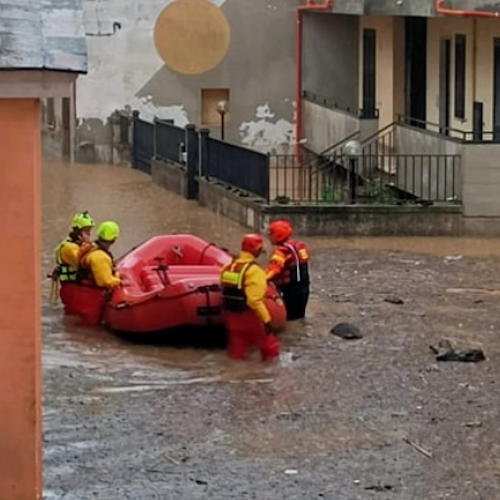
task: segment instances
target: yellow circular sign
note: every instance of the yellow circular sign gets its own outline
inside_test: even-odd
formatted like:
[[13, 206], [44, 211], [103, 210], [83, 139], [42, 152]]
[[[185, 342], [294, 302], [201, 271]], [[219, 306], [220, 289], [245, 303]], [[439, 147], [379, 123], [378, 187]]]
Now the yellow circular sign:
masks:
[[221, 9], [208, 0], [176, 0], [163, 9], [156, 22], [154, 33], [154, 41], [156, 49], [166, 66], [179, 73], [192, 75], [204, 73], [216, 67], [226, 55], [230, 44], [230, 28], [228, 20]]

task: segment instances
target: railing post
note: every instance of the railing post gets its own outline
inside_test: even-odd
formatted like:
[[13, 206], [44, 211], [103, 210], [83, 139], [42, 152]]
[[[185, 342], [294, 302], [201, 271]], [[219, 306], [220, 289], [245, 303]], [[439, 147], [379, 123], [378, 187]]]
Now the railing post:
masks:
[[157, 153], [158, 149], [157, 150], [158, 133], [158, 129], [157, 125], [159, 121], [158, 117], [154, 115], [153, 122], [153, 159], [156, 160], [158, 159]]
[[137, 110], [132, 110], [131, 131], [132, 136], [131, 140], [132, 158], [132, 167], [137, 168], [137, 138], [136, 133], [137, 135], [137, 129], [136, 125], [140, 117], [140, 112]]
[[199, 130], [199, 147], [198, 170], [198, 177], [202, 177], [206, 176], [208, 163], [208, 142], [210, 130], [205, 128]]
[[269, 204], [270, 198], [271, 173], [271, 154], [267, 152], [266, 159], [266, 173], [265, 200], [268, 205]]
[[187, 180], [186, 192], [185, 194], [186, 198], [191, 200], [198, 199], [198, 182], [197, 178], [198, 148], [198, 144], [196, 130], [196, 126], [193, 124], [189, 124], [185, 126], [186, 132], [186, 158]]

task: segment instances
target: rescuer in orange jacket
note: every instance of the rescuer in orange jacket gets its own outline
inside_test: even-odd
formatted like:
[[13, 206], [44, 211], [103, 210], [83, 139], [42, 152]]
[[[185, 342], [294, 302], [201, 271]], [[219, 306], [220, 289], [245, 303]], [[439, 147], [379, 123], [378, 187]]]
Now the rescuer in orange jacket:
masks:
[[283, 220], [276, 220], [269, 225], [269, 238], [271, 243], [276, 246], [266, 269], [266, 276], [268, 280], [273, 281], [282, 294], [287, 311], [287, 320], [294, 320], [304, 318], [309, 295], [310, 283], [310, 274], [309, 270], [310, 256], [309, 248], [302, 242], [291, 239], [293, 231], [292, 225], [287, 221]]
[[55, 251], [55, 256], [56, 266], [51, 276], [53, 283], [53, 294], [57, 297], [57, 283], [61, 284], [59, 293], [66, 314], [75, 314], [76, 312], [73, 302], [77, 287], [77, 275], [80, 256], [83, 249], [90, 244], [91, 229], [96, 225], [93, 219], [86, 211], [74, 215], [71, 225], [71, 231], [68, 236], [57, 247]]
[[77, 303], [78, 312], [82, 318], [82, 323], [88, 326], [92, 326], [100, 324], [107, 297], [110, 292], [121, 284], [120, 276], [114, 271], [114, 259], [109, 249], [119, 236], [120, 232], [118, 224], [112, 221], [107, 221], [100, 224], [96, 233], [97, 239], [89, 249], [81, 255], [79, 266], [80, 285], [79, 296]]
[[263, 361], [270, 361], [276, 359], [279, 355], [280, 346], [271, 326], [271, 316], [265, 304], [265, 299], [267, 288], [267, 282], [264, 270], [259, 265], [256, 260], [263, 250], [264, 244], [262, 236], [255, 234], [250, 234], [243, 237], [241, 244], [241, 251], [239, 257], [223, 268], [221, 274], [221, 282], [225, 322], [228, 333], [229, 347], [229, 356], [234, 359], [245, 359], [250, 348], [254, 346], [259, 347]]

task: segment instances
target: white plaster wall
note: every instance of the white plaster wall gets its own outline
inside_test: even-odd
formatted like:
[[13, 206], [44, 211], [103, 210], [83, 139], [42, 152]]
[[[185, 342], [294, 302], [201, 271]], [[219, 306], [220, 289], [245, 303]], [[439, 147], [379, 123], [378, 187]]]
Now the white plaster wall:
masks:
[[[182, 104], [162, 109], [155, 108], [148, 99], [137, 99], [134, 94], [164, 65], [156, 51], [153, 40], [153, 32], [156, 19], [160, 13], [172, 0], [83, 0], [85, 30], [88, 35], [87, 40], [89, 56], [89, 73], [79, 78], [77, 84], [77, 101], [76, 106], [78, 118], [97, 118], [105, 122], [114, 110], [123, 108], [127, 105], [139, 110], [146, 117], [157, 115], [163, 118], [172, 118], [184, 124], [188, 122]], [[113, 25], [117, 21], [122, 27], [111, 36], [92, 36], [99, 33], [106, 34], [113, 32]], [[212, 0], [216, 5], [221, 5], [226, 0]]]
[[[159, 14], [173, 0], [83, 0], [84, 18], [89, 54], [89, 73], [79, 78], [77, 84], [76, 114], [78, 119], [98, 119], [104, 123], [115, 110], [128, 107], [139, 110], [142, 118], [152, 120], [154, 116], [166, 119], [174, 119], [176, 125], [183, 126], [190, 122], [200, 124], [200, 116], [194, 112], [193, 99], [199, 99], [195, 91], [189, 103], [181, 101], [187, 96], [168, 94], [169, 106], [159, 106], [154, 96], [136, 97], [138, 93], [164, 65], [156, 51], [153, 36], [154, 26]], [[295, 141], [294, 114], [296, 108], [293, 93], [281, 103], [289, 110], [287, 119], [274, 109], [277, 103], [273, 99], [273, 83], [266, 83], [263, 79], [264, 91], [255, 88], [257, 98], [253, 108], [241, 115], [239, 122], [231, 124], [234, 129], [233, 139], [240, 141], [243, 145], [266, 152], [286, 152]], [[246, 85], [239, 82], [238, 68], [230, 69], [220, 80], [209, 86], [231, 87], [231, 96], [239, 101], [237, 94], [249, 91]], [[290, 30], [294, 29], [294, 9], [289, 8], [291, 3], [280, 0], [251, 0], [263, 3], [268, 12], [284, 11], [290, 19]], [[266, 61], [263, 53], [262, 67], [254, 69], [259, 73], [265, 72], [273, 60]], [[112, 36], [102, 36], [113, 32], [113, 23], [120, 23], [121, 27]], [[227, 0], [209, 0], [218, 6], [225, 4]], [[290, 81], [293, 81], [294, 66], [290, 66]], [[227, 78], [228, 72], [235, 83], [235, 92], [231, 82]], [[242, 54], [242, 62], [249, 59], [249, 54]], [[241, 22], [254, 22], [244, 17]]]

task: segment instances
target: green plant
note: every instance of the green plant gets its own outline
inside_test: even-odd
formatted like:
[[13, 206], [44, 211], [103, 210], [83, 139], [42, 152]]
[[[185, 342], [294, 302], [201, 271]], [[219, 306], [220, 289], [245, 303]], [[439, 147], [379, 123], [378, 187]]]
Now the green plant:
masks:
[[390, 186], [380, 181], [378, 182], [374, 182], [371, 186], [371, 196], [375, 203], [386, 204], [393, 204], [397, 202], [397, 198], [394, 194]]
[[277, 195], [275, 199], [275, 202], [279, 204], [288, 204], [292, 201], [291, 200], [288, 196], [284, 195]]
[[341, 197], [340, 193], [340, 189], [334, 186], [328, 185], [323, 185], [321, 192], [321, 201], [324, 203], [336, 204], [339, 203]]

